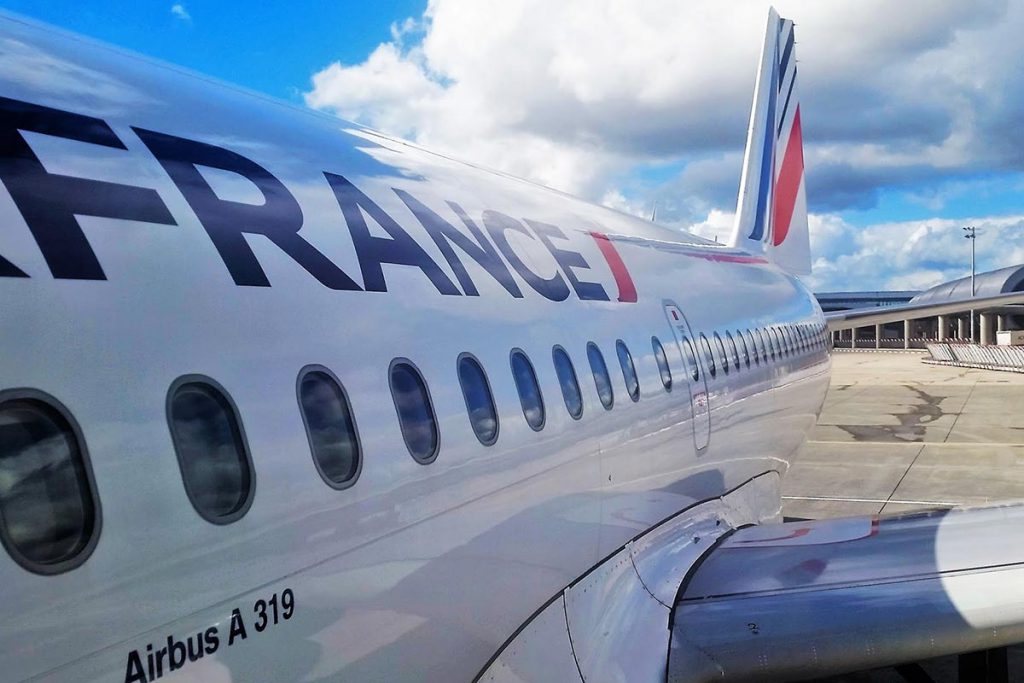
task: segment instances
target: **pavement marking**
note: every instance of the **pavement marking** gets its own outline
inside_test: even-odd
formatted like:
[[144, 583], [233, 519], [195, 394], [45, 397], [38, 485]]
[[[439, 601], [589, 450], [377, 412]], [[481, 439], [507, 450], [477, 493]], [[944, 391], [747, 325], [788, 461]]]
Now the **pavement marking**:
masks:
[[954, 429], [959, 418], [970, 401], [978, 384], [976, 381], [971, 387], [966, 399], [962, 405], [960, 410], [956, 415], [951, 426], [942, 442], [947, 442], [951, 433]]
[[839, 502], [855, 502], [889, 504], [887, 503], [897, 504], [954, 506], [958, 506], [962, 505], [963, 501], [929, 501], [907, 500], [882, 499], [866, 498], [844, 497], [812, 496], [803, 496], [783, 495], [782, 500], [830, 501]]
[[896, 484], [885, 503], [887, 504], [894, 502], [892, 498], [910, 471], [913, 466], [917, 461], [925, 448], [925, 444], [922, 443], [920, 450], [915, 455], [911, 462], [908, 465], [905, 471]]
[[847, 441], [841, 440], [809, 440], [805, 443], [838, 445], [869, 444], [891, 446], [902, 446], [953, 447], [976, 446], [997, 447], [1019, 447], [1024, 446], [1024, 442], [979, 442], [973, 441], [951, 442], [896, 441], [876, 441], [858, 442], [851, 439]]

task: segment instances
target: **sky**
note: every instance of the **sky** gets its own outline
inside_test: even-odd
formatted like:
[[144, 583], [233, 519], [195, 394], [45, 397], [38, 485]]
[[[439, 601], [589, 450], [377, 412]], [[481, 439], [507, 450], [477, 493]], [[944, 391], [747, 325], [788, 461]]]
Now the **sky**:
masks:
[[[756, 66], [770, 2], [759, 0], [426, 0], [328, 1], [243, 3], [207, 0], [113, 2], [40, 0], [0, 0], [0, 7], [305, 106], [337, 114], [453, 156], [535, 180], [623, 211], [649, 217], [656, 205], [659, 223], [725, 241], [731, 232]], [[1024, 263], [1024, 19], [1024, 0], [775, 0], [780, 14], [795, 21], [814, 273], [804, 279], [817, 291], [925, 288], [969, 273], [970, 245], [959, 228], [977, 226], [978, 271]]]

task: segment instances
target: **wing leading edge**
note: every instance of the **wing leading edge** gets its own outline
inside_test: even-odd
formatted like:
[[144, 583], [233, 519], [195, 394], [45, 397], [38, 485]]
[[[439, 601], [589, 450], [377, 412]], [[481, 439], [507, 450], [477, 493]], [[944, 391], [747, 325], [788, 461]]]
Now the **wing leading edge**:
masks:
[[789, 681], [897, 664], [943, 655], [987, 649], [1024, 641], [1024, 504], [888, 517], [838, 519], [752, 527], [740, 529], [711, 551], [679, 590], [673, 616], [668, 681]]

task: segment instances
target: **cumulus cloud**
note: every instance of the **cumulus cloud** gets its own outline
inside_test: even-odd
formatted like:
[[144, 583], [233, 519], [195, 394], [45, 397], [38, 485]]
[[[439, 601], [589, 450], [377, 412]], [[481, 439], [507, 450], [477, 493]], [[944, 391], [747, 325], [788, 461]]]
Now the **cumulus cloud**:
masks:
[[812, 217], [811, 226], [812, 253], [833, 255], [818, 258], [807, 284], [819, 290], [864, 290], [867, 282], [880, 289], [920, 289], [970, 274], [971, 245], [960, 229], [966, 225], [975, 225], [978, 236], [976, 242], [978, 272], [1024, 262], [1024, 215], [1000, 217], [983, 217], [968, 219], [935, 219], [886, 223], [859, 228], [852, 226], [835, 216]]
[[[659, 219], [726, 237], [719, 224], [734, 207], [755, 70], [769, 1], [648, 0], [638, 3], [621, 0], [431, 0], [424, 14], [395, 23], [390, 39], [357, 64], [330, 63], [313, 76], [306, 104], [410, 139], [431, 148], [540, 182], [641, 216], [657, 205]], [[1024, 170], [1024, 50], [1024, 3], [1001, 0], [918, 0], [842, 3], [817, 0], [773, 0], [782, 15], [796, 20], [809, 201], [816, 226], [813, 238], [837, 284], [843, 277], [837, 250], [858, 245], [840, 238], [837, 212], [874, 206], [882, 189], [909, 191], [938, 207], [942, 203], [929, 188], [983, 172]], [[637, 170], [668, 162], [683, 162], [678, 177], [622, 186]]]
[[188, 11], [182, 3], [176, 3], [171, 6], [170, 11], [174, 17], [182, 21], [191, 22], [192, 18]]

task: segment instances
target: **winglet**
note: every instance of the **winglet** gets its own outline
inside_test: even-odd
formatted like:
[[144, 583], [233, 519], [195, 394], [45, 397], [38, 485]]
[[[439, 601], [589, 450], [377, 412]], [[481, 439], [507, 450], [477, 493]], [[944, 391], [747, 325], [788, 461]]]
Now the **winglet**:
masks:
[[811, 267], [799, 99], [796, 87], [797, 67], [794, 48], [794, 22], [780, 17], [774, 9], [770, 9], [763, 50], [759, 65], [749, 126], [734, 229], [730, 245], [755, 253], [763, 253], [774, 263], [795, 274], [809, 274]]

